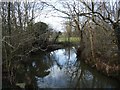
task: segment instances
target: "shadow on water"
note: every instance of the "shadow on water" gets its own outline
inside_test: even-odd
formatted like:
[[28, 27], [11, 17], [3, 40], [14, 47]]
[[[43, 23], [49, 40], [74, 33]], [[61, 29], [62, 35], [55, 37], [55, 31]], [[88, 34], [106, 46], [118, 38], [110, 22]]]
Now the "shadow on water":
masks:
[[50, 52], [43, 53], [43, 52], [33, 56], [30, 56], [27, 61], [28, 61], [27, 64], [20, 64], [18, 65], [18, 69], [16, 73], [16, 82], [19, 83], [24, 83], [30, 85], [32, 84], [34, 87], [43, 88], [114, 88], [119, 87], [119, 82], [113, 79], [100, 74], [96, 71], [92, 69], [84, 63], [78, 59], [77, 59], [75, 47], [73, 47], [69, 48], [61, 49]]

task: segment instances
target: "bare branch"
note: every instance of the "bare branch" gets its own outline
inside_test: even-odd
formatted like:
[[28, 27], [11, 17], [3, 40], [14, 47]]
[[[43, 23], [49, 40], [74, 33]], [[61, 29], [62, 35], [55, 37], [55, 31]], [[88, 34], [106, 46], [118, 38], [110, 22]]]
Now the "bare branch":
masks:
[[53, 5], [49, 4], [46, 2], [41, 2], [43, 3], [53, 8], [53, 9], [58, 11], [69, 16], [71, 15], [69, 14], [65, 11], [63, 11], [57, 8]]
[[6, 41], [2, 40], [2, 42], [6, 43], [7, 45], [13, 49], [15, 48], [15, 47], [11, 45], [11, 44]]

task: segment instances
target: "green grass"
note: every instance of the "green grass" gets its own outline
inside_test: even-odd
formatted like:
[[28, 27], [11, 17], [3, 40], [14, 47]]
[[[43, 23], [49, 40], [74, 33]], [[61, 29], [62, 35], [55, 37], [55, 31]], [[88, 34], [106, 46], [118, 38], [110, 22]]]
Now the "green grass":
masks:
[[[75, 43], [81, 42], [80, 41], [79, 37], [70, 37], [70, 42]], [[58, 41], [61, 42], [67, 42], [68, 40], [68, 38], [66, 37], [59, 37]]]

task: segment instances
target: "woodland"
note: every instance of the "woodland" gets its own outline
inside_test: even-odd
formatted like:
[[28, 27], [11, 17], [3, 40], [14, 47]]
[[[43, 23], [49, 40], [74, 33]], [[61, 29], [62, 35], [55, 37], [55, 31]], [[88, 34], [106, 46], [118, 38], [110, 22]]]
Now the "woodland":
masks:
[[[26, 68], [29, 62], [30, 62], [27, 58], [31, 56], [31, 55], [42, 54], [46, 52], [49, 52], [60, 49], [70, 46], [76, 46], [76, 54], [78, 58], [91, 68], [92, 68], [99, 72], [99, 73], [111, 78], [115, 78], [116, 80], [120, 81], [120, 1], [118, 0], [110, 0], [102, 2], [90, 0], [90, 2], [89, 2], [85, 0], [59, 0], [55, 1], [60, 4], [60, 8], [54, 4], [50, 2], [42, 0], [40, 0], [32, 2], [26, 0], [23, 2], [0, 2], [1, 6], [2, 30], [2, 39], [1, 37], [2, 45], [2, 74], [3, 90], [7, 88], [9, 88], [12, 90], [21, 90], [19, 86], [16, 85], [16, 75], [17, 77], [16, 71], [22, 70], [22, 67], [18, 64], [23, 64]], [[64, 30], [63, 32], [54, 30], [53, 27], [46, 23], [42, 21], [36, 22], [35, 19], [42, 14], [42, 13], [46, 8], [56, 12], [62, 13], [57, 16], [57, 17], [66, 19], [63, 21], [64, 25]], [[27, 79], [28, 83], [27, 83], [25, 88], [31, 88], [32, 86], [28, 77]], [[24, 89], [27, 90], [29, 89]]]

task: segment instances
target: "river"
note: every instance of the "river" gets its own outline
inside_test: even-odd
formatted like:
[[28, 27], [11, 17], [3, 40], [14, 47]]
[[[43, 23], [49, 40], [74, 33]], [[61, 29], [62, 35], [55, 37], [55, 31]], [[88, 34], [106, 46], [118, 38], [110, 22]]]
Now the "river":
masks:
[[69, 47], [71, 48], [60, 49], [50, 52], [41, 52], [35, 55], [31, 55], [28, 59], [29, 61], [27, 65], [21, 65], [19, 66], [20, 68], [17, 73], [16, 76], [16, 82], [19, 83], [26, 83], [31, 82], [36, 86], [39, 88], [116, 88], [120, 87], [118, 81], [114, 79], [101, 74], [95, 70], [91, 68], [79, 59], [77, 58], [76, 51], [75, 47]]

